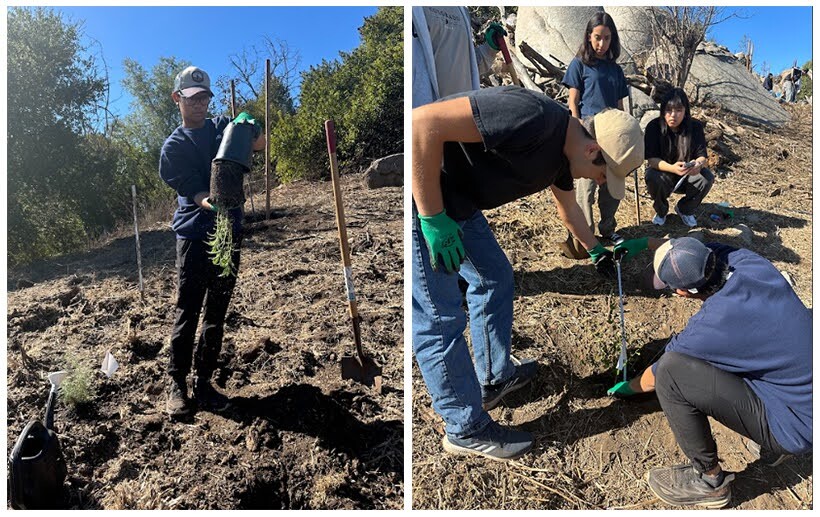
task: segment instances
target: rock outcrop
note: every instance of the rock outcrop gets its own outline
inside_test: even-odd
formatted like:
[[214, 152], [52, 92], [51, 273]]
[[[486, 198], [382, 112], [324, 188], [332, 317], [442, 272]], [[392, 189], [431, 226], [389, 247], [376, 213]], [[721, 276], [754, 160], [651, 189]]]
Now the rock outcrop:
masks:
[[403, 186], [404, 172], [404, 157], [403, 152], [378, 159], [372, 162], [365, 172], [366, 186], [371, 189], [386, 187], [399, 187]]

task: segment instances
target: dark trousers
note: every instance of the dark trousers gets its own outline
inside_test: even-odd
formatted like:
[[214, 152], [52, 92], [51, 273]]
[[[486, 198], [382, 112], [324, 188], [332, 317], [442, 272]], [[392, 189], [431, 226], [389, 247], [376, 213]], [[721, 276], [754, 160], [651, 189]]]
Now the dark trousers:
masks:
[[789, 454], [778, 443], [770, 432], [763, 403], [741, 377], [722, 370], [705, 361], [674, 352], [668, 352], [661, 357], [656, 370], [655, 389], [662, 408], [678, 443], [685, 455], [689, 458], [696, 470], [704, 473], [718, 465], [717, 447], [712, 435], [707, 416], [712, 417], [730, 429], [760, 444], [763, 450], [779, 454]]
[[[710, 190], [714, 181], [714, 176], [710, 170], [703, 168], [699, 176], [688, 176], [679, 189], [673, 192], [685, 194], [678, 203], [679, 211], [685, 215], [694, 215], [695, 210], [701, 203]], [[659, 216], [664, 217], [668, 214], [669, 208], [668, 200], [681, 176], [647, 167], [645, 175], [645, 179], [648, 191], [653, 200], [654, 209]]]
[[[183, 379], [191, 372], [192, 360], [196, 376], [209, 378], [214, 371], [221, 348], [226, 314], [236, 282], [236, 276], [219, 277], [221, 269], [214, 265], [208, 253], [209, 247], [206, 242], [197, 240], [177, 239], [177, 250], [178, 293], [175, 310], [175, 320], [171, 338], [171, 348], [170, 359], [167, 371], [170, 376]], [[236, 270], [239, 268], [241, 236], [234, 235], [235, 250], [233, 259]], [[203, 324], [196, 349], [194, 352], [194, 339], [204, 301]]]

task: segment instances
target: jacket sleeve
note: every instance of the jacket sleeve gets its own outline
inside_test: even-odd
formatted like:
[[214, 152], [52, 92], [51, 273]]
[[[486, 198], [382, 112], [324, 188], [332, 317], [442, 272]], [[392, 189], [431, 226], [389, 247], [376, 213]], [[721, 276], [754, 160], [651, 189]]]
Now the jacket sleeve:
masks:
[[209, 185], [205, 184], [204, 179], [194, 171], [194, 164], [190, 163], [190, 159], [171, 145], [166, 144], [161, 151], [159, 170], [160, 177], [181, 196], [193, 198], [195, 194], [209, 190]]

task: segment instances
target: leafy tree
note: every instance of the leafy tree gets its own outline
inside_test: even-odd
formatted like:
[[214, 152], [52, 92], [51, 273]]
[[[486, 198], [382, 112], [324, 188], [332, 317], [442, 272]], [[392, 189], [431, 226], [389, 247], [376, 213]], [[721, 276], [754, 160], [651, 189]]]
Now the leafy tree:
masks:
[[8, 10], [8, 247], [10, 266], [40, 256], [57, 254], [74, 248], [85, 239], [85, 227], [79, 201], [85, 191], [84, 138], [91, 130], [91, 118], [106, 88], [105, 78], [100, 76], [94, 58], [87, 53], [82, 41], [81, 24], [67, 20], [51, 9], [40, 7], [35, 8], [13, 7]]
[[340, 53], [340, 60], [325, 61], [303, 73], [299, 106], [295, 114], [284, 116], [272, 131], [272, 154], [278, 160], [277, 171], [284, 182], [298, 178], [316, 178], [328, 175], [329, 166], [325, 144], [323, 122], [328, 119], [334, 120], [337, 133], [337, 150], [341, 165], [349, 167], [384, 155], [401, 151], [403, 139], [403, 12], [401, 7], [381, 7], [374, 16], [366, 18], [360, 30], [361, 44], [350, 53]]

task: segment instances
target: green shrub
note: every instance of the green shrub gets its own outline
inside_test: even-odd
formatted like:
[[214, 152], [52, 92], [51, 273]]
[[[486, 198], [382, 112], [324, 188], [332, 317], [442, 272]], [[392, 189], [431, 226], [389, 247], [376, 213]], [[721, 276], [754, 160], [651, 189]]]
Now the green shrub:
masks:
[[69, 365], [67, 377], [63, 381], [60, 387], [60, 396], [63, 401], [71, 406], [76, 406], [88, 404], [92, 401], [96, 394], [96, 389], [94, 385], [94, 371], [86, 365], [81, 363], [78, 358], [71, 356], [66, 359]]

